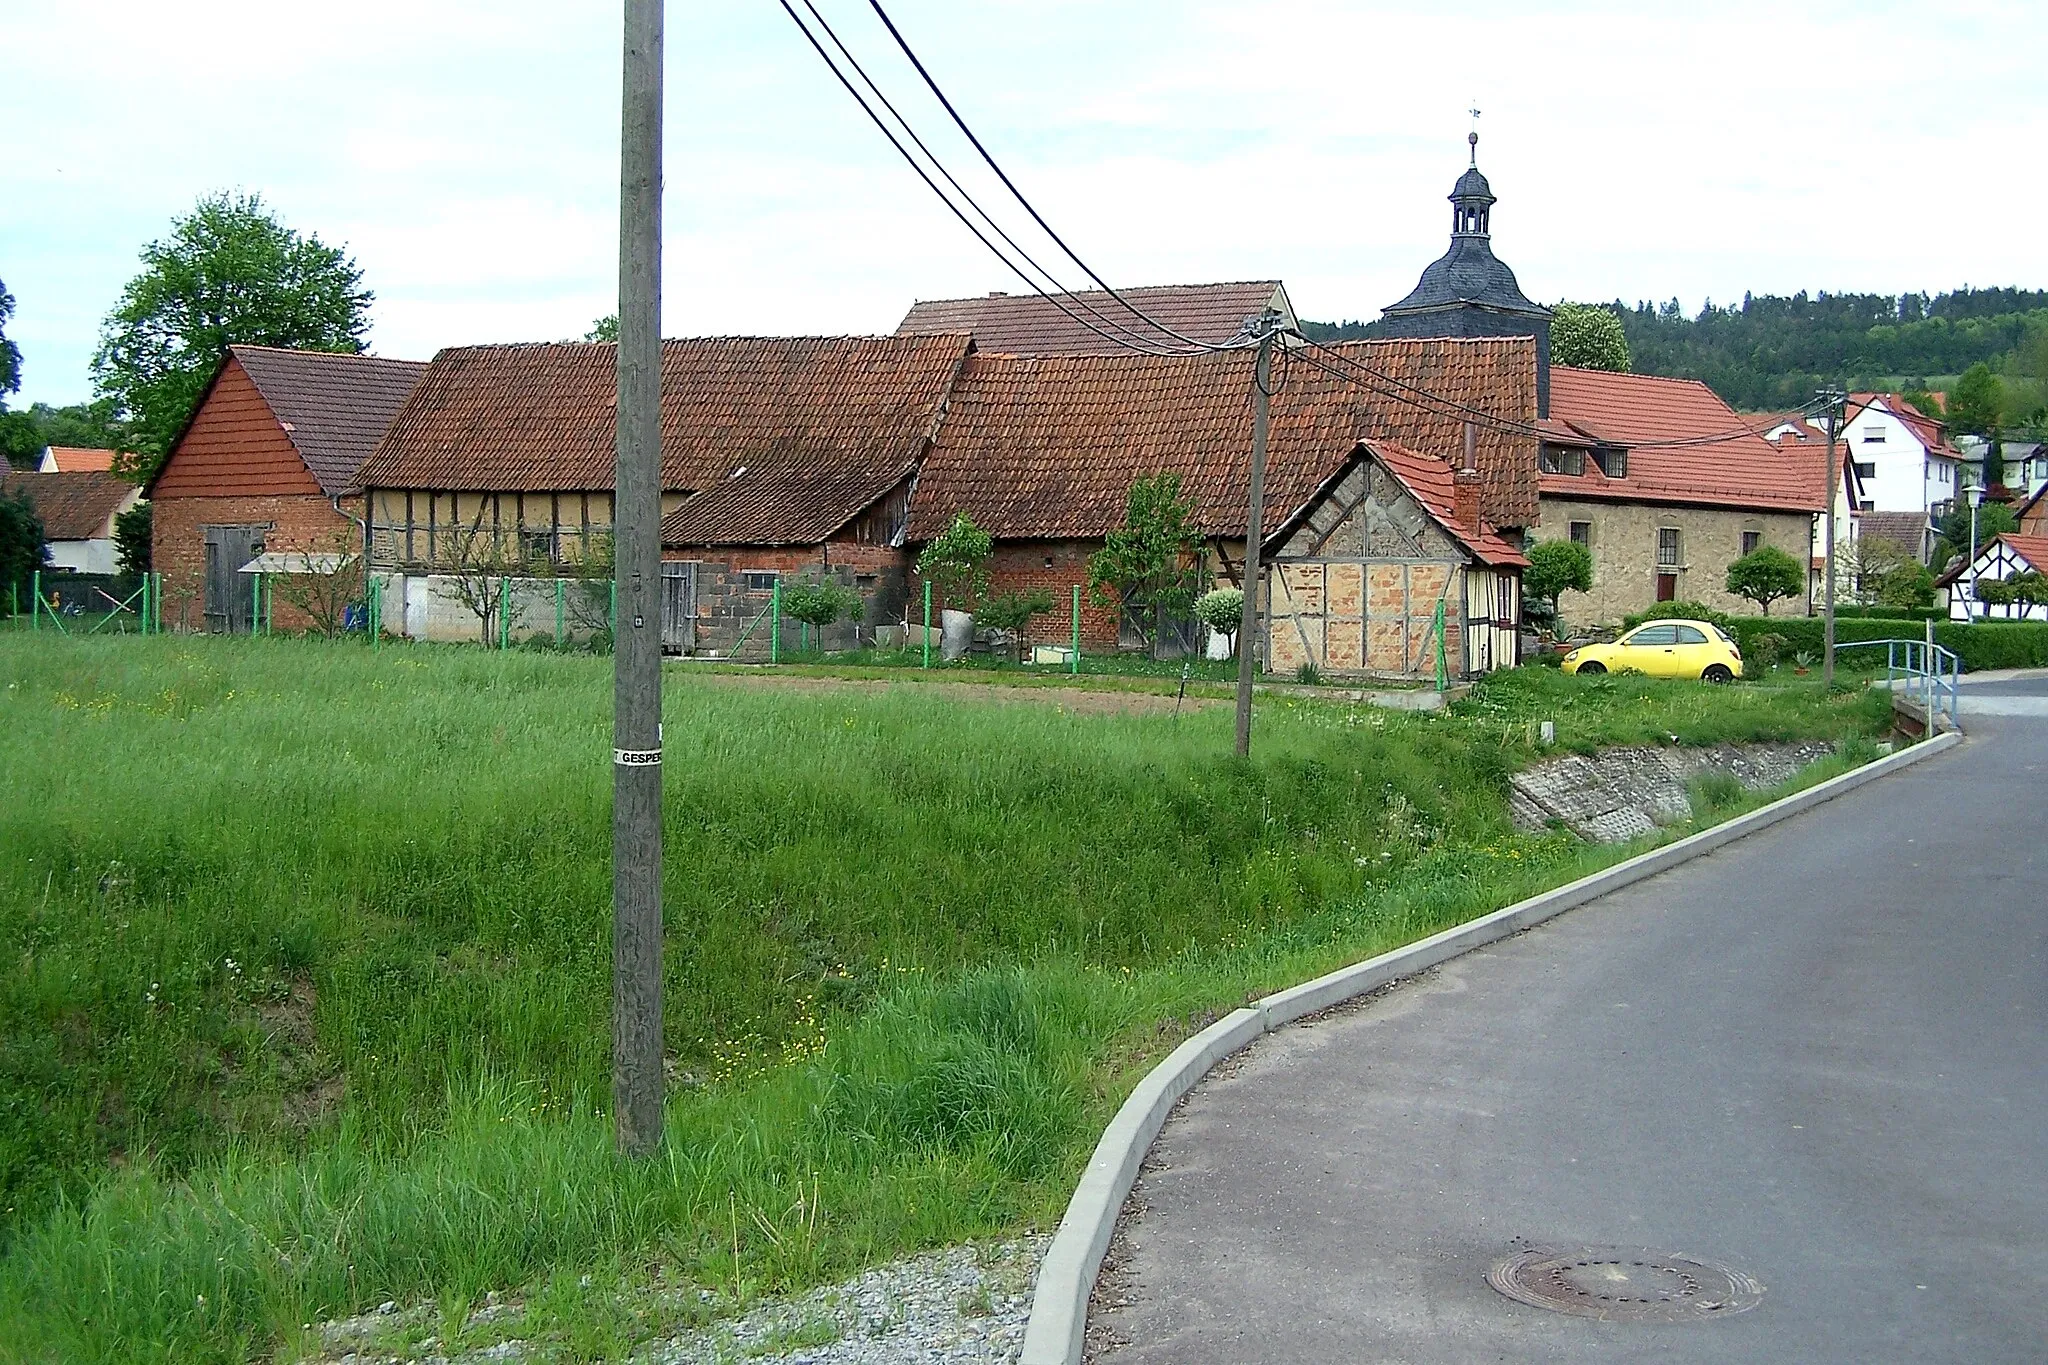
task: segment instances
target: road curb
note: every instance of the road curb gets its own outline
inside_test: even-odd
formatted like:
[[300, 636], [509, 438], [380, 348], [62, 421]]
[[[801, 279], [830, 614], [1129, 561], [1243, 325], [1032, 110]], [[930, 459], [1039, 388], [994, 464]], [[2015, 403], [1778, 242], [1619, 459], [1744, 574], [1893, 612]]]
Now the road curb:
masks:
[[1963, 736], [1949, 731], [1686, 838], [1419, 941], [1274, 994], [1229, 1015], [1189, 1039], [1145, 1075], [1107, 1127], [1076, 1188], [1039, 1270], [1019, 1365], [1081, 1365], [1087, 1309], [1102, 1260], [1141, 1163], [1173, 1107], [1215, 1064], [1267, 1033], [1517, 933], [1596, 898], [1655, 875], [1960, 744]]

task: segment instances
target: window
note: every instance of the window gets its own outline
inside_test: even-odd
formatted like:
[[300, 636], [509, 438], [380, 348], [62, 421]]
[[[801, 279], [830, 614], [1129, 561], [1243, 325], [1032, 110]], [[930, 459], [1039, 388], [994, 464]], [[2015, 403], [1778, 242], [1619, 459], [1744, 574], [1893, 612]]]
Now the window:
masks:
[[1746, 530], [1741, 533], [1741, 555], [1751, 554], [1761, 547], [1762, 541], [1762, 532], [1753, 530]]
[[1632, 646], [1669, 646], [1678, 642], [1678, 627], [1670, 624], [1653, 624], [1640, 629], [1625, 641]]
[[1873, 479], [1876, 475], [1876, 462], [1855, 462], [1854, 467], [1857, 477], [1861, 479]]
[[1544, 473], [1580, 476], [1584, 474], [1584, 452], [1578, 449], [1544, 445], [1539, 450], [1539, 469]]
[[1681, 564], [1681, 551], [1682, 547], [1680, 531], [1676, 528], [1667, 528], [1658, 529], [1657, 563], [1660, 568], [1675, 568]]
[[528, 561], [552, 561], [554, 557], [553, 535], [547, 531], [522, 531], [519, 536], [522, 559]]
[[1570, 521], [1568, 525], [1568, 537], [1571, 542], [1583, 546], [1590, 547], [1592, 524], [1588, 521]]
[[1886, 442], [1886, 433], [1882, 426], [1874, 425], [1865, 429], [1862, 435], [1863, 442], [1867, 444], [1880, 444]]
[[1695, 627], [1688, 625], [1680, 624], [1674, 627], [1676, 643], [1682, 645], [1707, 643], [1707, 637], [1702, 631]]
[[1627, 452], [1625, 448], [1615, 447], [1603, 447], [1594, 450], [1594, 457], [1597, 465], [1605, 476], [1612, 479], [1619, 479], [1625, 477], [1627, 470]]
[[749, 571], [742, 574], [744, 588], [749, 591], [772, 591], [777, 583], [779, 575], [772, 571]]

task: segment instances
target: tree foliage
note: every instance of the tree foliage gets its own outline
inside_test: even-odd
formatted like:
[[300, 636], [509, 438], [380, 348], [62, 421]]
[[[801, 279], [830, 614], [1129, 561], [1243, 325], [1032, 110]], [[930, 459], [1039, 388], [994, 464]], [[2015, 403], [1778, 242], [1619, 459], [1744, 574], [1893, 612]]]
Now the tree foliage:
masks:
[[[1961, 503], [1936, 522], [1943, 561], [1970, 553], [1972, 545], [1972, 507], [1967, 503]], [[1976, 508], [1974, 543], [1979, 549], [1997, 536], [2017, 529], [2017, 517], [2012, 507], [2006, 503], [1987, 501]]]
[[917, 560], [917, 574], [934, 585], [943, 601], [958, 610], [971, 610], [988, 587], [988, 561], [993, 551], [993, 537], [977, 527], [966, 513], [960, 511], [942, 532], [927, 544]]
[[596, 319], [582, 338], [585, 342], [617, 343], [619, 335], [619, 317], [615, 312]]
[[2004, 396], [1999, 379], [1985, 362], [1978, 362], [1965, 371], [1948, 393], [1944, 407], [1945, 417], [1952, 433], [1991, 436], [2001, 428]]
[[1559, 365], [1626, 373], [1631, 368], [1629, 344], [1619, 316], [1611, 306], [1560, 302], [1553, 310], [1550, 333], [1552, 363]]
[[129, 423], [123, 445], [138, 473], [145, 478], [161, 463], [232, 343], [352, 353], [362, 351], [373, 293], [361, 287], [361, 271], [345, 252], [283, 225], [258, 196], [222, 193], [202, 198], [190, 214], [174, 220], [169, 236], [143, 248], [141, 272], [130, 281], [105, 322], [93, 361], [94, 385]]
[[153, 516], [151, 504], [147, 501], [142, 501], [117, 514], [113, 523], [118, 575], [125, 581], [138, 582], [142, 576], [152, 570]]
[[47, 560], [47, 548], [42, 520], [26, 494], [0, 491], [0, 609], [11, 610], [17, 600], [26, 608], [30, 600], [34, 572]]
[[791, 618], [821, 630], [844, 616], [860, 614], [863, 602], [857, 593], [832, 579], [820, 578], [800, 581], [787, 587], [782, 594], [782, 611]]
[[1897, 567], [1884, 575], [1878, 587], [1877, 598], [1879, 605], [1895, 608], [1925, 608], [1932, 605], [1934, 590], [1934, 576], [1927, 566], [1915, 560], [1902, 560]]
[[1731, 563], [1726, 574], [1725, 587], [1728, 592], [1756, 602], [1764, 615], [1768, 616], [1772, 602], [1801, 594], [1806, 586], [1806, 573], [1795, 558], [1777, 546], [1763, 545]]
[[12, 464], [32, 465], [45, 447], [54, 445], [102, 449], [120, 449], [125, 427], [117, 420], [112, 400], [101, 400], [58, 407], [39, 402], [19, 411], [0, 411], [0, 448]]
[[1192, 508], [1182, 495], [1182, 480], [1178, 474], [1163, 473], [1135, 480], [1129, 491], [1125, 523], [1108, 534], [1104, 548], [1089, 558], [1088, 587], [1097, 601], [1106, 604], [1120, 603], [1132, 615], [1149, 641], [1158, 612], [1186, 612], [1193, 605], [1200, 579], [1197, 555], [1203, 540], [1189, 521]]
[[1523, 586], [1525, 594], [1547, 605], [1553, 617], [1558, 613], [1560, 596], [1564, 591], [1589, 592], [1593, 585], [1594, 563], [1588, 547], [1573, 540], [1545, 540], [1533, 546], [1527, 554], [1531, 564], [1524, 573]]
[[0, 280], [0, 412], [6, 412], [6, 398], [19, 391], [21, 375], [21, 356], [18, 346], [6, 336], [6, 326], [13, 316], [16, 308], [16, 299], [7, 289], [4, 280]]

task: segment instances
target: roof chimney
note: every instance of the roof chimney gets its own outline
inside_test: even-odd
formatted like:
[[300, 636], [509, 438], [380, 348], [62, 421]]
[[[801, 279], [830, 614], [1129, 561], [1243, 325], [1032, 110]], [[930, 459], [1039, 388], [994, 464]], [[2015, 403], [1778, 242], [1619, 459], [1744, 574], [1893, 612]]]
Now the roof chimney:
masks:
[[1480, 509], [1481, 480], [1477, 465], [1477, 424], [1468, 420], [1464, 425], [1463, 464], [1453, 473], [1453, 517], [1461, 528], [1476, 533], [1481, 530]]

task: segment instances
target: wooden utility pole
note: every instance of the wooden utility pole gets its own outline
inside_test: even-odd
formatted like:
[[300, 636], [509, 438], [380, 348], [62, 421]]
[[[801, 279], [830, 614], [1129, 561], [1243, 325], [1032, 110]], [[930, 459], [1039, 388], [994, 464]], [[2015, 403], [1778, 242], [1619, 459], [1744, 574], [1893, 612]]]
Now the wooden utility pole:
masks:
[[1249, 756], [1254, 658], [1258, 642], [1258, 598], [1261, 570], [1261, 548], [1265, 468], [1268, 442], [1272, 352], [1278, 324], [1278, 314], [1269, 310], [1254, 321], [1257, 344], [1253, 387], [1254, 421], [1249, 477], [1247, 535], [1243, 584], [1244, 596], [1238, 639], [1238, 668], [1235, 751], [1240, 758]]
[[1823, 675], [1824, 691], [1831, 691], [1834, 678], [1836, 647], [1836, 498], [1839, 463], [1836, 451], [1840, 394], [1834, 391], [1824, 391], [1821, 396], [1827, 401], [1827, 455], [1828, 469], [1826, 481], [1824, 577], [1824, 644]]
[[625, 0], [620, 201], [620, 279], [613, 528], [618, 609], [615, 617], [613, 1095], [616, 1144], [623, 1153], [646, 1156], [661, 1142], [663, 1115], [661, 704], [659, 604], [660, 434], [660, 289], [664, 0]]

